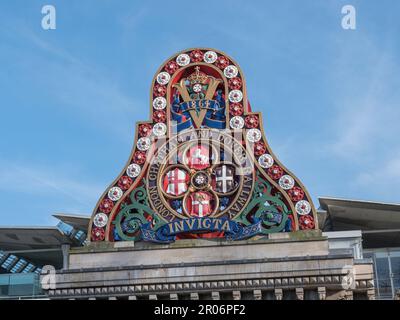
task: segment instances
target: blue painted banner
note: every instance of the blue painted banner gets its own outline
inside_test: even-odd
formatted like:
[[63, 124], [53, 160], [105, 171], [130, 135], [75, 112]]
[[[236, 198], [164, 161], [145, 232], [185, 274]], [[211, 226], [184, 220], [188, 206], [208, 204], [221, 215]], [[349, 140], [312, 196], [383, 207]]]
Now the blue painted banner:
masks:
[[223, 218], [210, 218], [205, 217], [201, 218], [192, 218], [179, 220], [167, 223], [156, 230], [151, 229], [151, 224], [144, 224], [141, 226], [142, 236], [143, 240], [148, 241], [162, 243], [169, 243], [175, 241], [177, 234], [188, 233], [198, 233], [206, 231], [211, 232], [224, 232], [227, 240], [239, 240], [248, 238], [260, 233], [261, 233], [261, 221], [249, 226], [242, 226], [234, 221]]
[[221, 129], [225, 129], [225, 107], [215, 100], [206, 100], [194, 100], [186, 102], [178, 103], [173, 103], [171, 112], [173, 120], [177, 121], [177, 131], [179, 132], [194, 125], [189, 111], [195, 109], [198, 113], [202, 108], [207, 110], [202, 124], [210, 128]]

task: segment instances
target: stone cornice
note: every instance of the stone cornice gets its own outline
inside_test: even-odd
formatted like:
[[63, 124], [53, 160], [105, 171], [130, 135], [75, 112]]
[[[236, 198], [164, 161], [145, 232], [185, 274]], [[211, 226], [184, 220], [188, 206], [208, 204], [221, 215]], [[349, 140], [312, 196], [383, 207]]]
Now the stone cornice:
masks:
[[[301, 277], [291, 278], [259, 279], [251, 279], [220, 281], [179, 282], [164, 284], [148, 284], [140, 285], [112, 286], [87, 287], [71, 289], [56, 289], [48, 290], [48, 294], [50, 298], [65, 298], [69, 297], [82, 298], [93, 296], [116, 296], [139, 295], [162, 294], [180, 293], [181, 294], [197, 292], [225, 291], [256, 290], [293, 289], [297, 288], [310, 289], [316, 289], [320, 287], [324, 287], [337, 290], [343, 289], [342, 284], [343, 276], [335, 276]], [[356, 281], [355, 288], [356, 291], [366, 291], [374, 288], [373, 278], [368, 280]]]

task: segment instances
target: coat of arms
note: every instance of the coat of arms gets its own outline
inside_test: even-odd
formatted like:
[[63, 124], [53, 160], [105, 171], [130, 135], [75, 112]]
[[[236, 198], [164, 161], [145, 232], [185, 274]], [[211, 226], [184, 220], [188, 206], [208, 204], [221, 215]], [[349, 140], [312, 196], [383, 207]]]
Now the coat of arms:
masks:
[[244, 77], [238, 65], [228, 55], [215, 50], [201, 48], [186, 50], [171, 57], [157, 72], [151, 87], [151, 120], [137, 124], [137, 140], [127, 165], [118, 177], [102, 196], [94, 210], [89, 231], [90, 241], [149, 241], [166, 243], [190, 236], [223, 237], [229, 240], [238, 240], [271, 233], [313, 229], [317, 228], [316, 213], [310, 197], [303, 185], [273, 154], [263, 133], [261, 114], [252, 111], [246, 92]]

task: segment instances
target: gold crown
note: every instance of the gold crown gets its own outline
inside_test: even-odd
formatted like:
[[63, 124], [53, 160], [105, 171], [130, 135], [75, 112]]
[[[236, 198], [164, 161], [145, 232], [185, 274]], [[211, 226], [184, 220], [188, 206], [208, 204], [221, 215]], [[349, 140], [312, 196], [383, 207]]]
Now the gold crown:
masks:
[[204, 72], [200, 72], [200, 67], [198, 66], [195, 67], [195, 72], [194, 72], [187, 77], [187, 80], [190, 81], [191, 84], [201, 83], [202, 84], [206, 84], [209, 78]]
[[200, 71], [200, 66], [195, 66], [195, 72], [191, 74], [185, 79], [181, 79], [179, 83], [174, 84], [172, 87], [178, 89], [184, 101], [188, 101], [192, 100], [185, 84], [186, 80], [190, 81], [191, 85], [196, 84], [194, 83], [208, 84], [207, 90], [205, 96], [206, 101], [212, 98], [217, 88], [218, 84], [222, 82], [222, 80], [213, 78], [215, 77], [206, 75], [205, 73]]

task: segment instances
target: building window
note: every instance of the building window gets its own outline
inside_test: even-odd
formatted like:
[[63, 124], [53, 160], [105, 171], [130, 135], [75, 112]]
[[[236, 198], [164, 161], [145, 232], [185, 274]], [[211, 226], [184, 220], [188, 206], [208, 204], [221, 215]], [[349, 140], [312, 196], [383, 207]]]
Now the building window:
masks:
[[377, 249], [379, 250], [374, 250], [364, 253], [364, 258], [372, 258], [374, 263], [374, 270], [375, 286], [376, 290], [377, 298], [382, 299], [392, 299], [400, 288], [400, 250], [398, 249], [393, 250], [387, 249]]
[[379, 296], [383, 298], [388, 298], [392, 297], [392, 290], [390, 274], [389, 260], [386, 252], [377, 252], [376, 255], [375, 259], [377, 275], [377, 280]]
[[391, 275], [393, 283], [394, 294], [396, 294], [396, 290], [400, 290], [400, 251], [392, 251], [388, 254], [390, 254], [390, 259]]
[[2, 265], [3, 268], [7, 270], [9, 270], [11, 267], [18, 259], [15, 255], [10, 255]]

